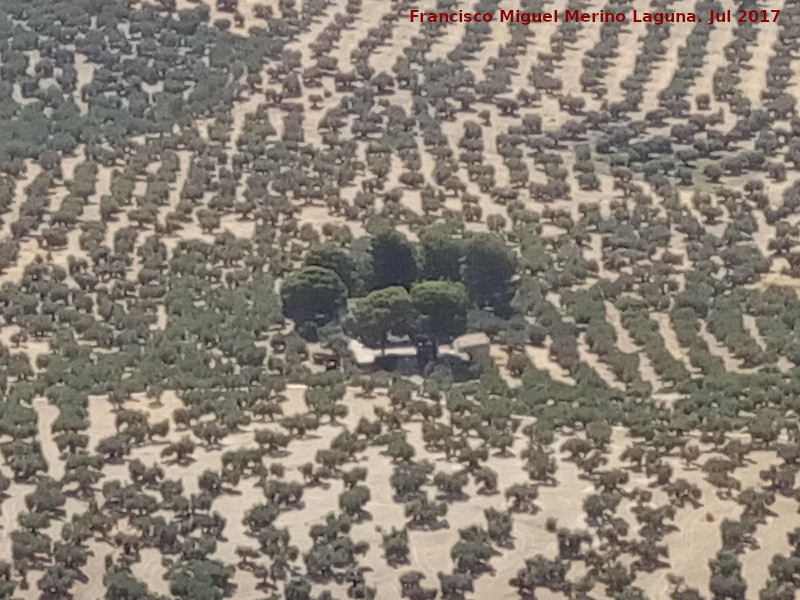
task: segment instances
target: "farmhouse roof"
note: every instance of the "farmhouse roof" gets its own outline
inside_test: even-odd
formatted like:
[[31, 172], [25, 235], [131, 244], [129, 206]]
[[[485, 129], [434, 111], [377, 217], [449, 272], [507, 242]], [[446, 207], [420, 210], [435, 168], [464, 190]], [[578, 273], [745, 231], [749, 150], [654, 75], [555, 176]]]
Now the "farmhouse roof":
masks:
[[484, 333], [471, 333], [460, 336], [453, 341], [453, 348], [459, 351], [464, 351], [468, 349], [486, 346], [490, 344], [490, 338]]

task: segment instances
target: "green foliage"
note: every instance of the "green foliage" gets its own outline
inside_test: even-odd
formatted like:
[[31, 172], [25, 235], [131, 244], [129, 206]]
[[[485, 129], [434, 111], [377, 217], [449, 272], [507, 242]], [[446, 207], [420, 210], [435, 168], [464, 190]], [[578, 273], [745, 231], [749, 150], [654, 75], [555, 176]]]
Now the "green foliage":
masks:
[[437, 345], [442, 338], [458, 336], [466, 330], [467, 295], [464, 286], [459, 283], [443, 281], [429, 281], [416, 284], [411, 288], [411, 302], [415, 311], [421, 316], [420, 329], [431, 337], [432, 341]]
[[316, 266], [331, 270], [338, 275], [347, 288], [348, 293], [352, 294], [356, 289], [357, 284], [356, 277], [356, 263], [349, 252], [340, 246], [332, 243], [326, 243], [310, 248], [305, 258], [305, 262], [306, 266]]
[[462, 242], [455, 238], [443, 227], [425, 229], [420, 235], [420, 248], [422, 267], [422, 278], [428, 280], [444, 280], [459, 281], [460, 273], [462, 254]]
[[346, 513], [350, 515], [356, 516], [363, 511], [366, 504], [370, 499], [370, 491], [367, 486], [357, 485], [350, 489], [346, 490], [340, 495], [339, 502], [340, 508]]
[[571, 564], [560, 560], [550, 560], [540, 554], [533, 558], [525, 560], [525, 567], [519, 570], [516, 576], [508, 582], [519, 590], [520, 595], [526, 594], [535, 595], [536, 588], [544, 588], [554, 591], [560, 591], [564, 588], [566, 574]]
[[726, 599], [733, 600], [744, 600], [747, 587], [746, 581], [743, 578], [741, 572], [741, 564], [735, 554], [727, 552], [720, 552], [709, 564], [711, 569], [710, 590], [718, 600]]
[[372, 265], [372, 289], [380, 289], [395, 286], [401, 286], [408, 289], [416, 279], [418, 270], [414, 248], [400, 232], [388, 227], [382, 227], [372, 235], [370, 250]]
[[[565, 44], [575, 45], [579, 29], [560, 30], [528, 74], [535, 91], [509, 89], [529, 34], [517, 26], [479, 83], [470, 68], [491, 32], [485, 23], [467, 27], [462, 42], [442, 60], [425, 59], [435, 30], [423, 27], [389, 73], [374, 74], [369, 55], [391, 36], [392, 20], [382, 20], [352, 52], [352, 73], [335, 62], [336, 39], [363, 8], [352, 0], [309, 48], [317, 66], [301, 64], [306, 53], [280, 51], [331, 7], [323, 0], [256, 6], [245, 37], [235, 0], [202, 3], [8, 0], [1, 7], [0, 119], [0, 208], [10, 236], [0, 244], [0, 269], [10, 276], [0, 290], [0, 308], [13, 350], [0, 344], [0, 433], [8, 477], [0, 475], [0, 496], [27, 486], [15, 530], [7, 531], [17, 568], [33, 567], [43, 598], [67, 598], [85, 562], [91, 536], [113, 540], [122, 553], [106, 572], [107, 600], [155, 599], [125, 566], [142, 543], [170, 555], [172, 596], [213, 600], [232, 593], [230, 568], [210, 559], [225, 520], [212, 508], [243, 477], [252, 478], [265, 499], [238, 514], [267, 560], [252, 571], [257, 579], [286, 580], [299, 556], [286, 530], [274, 526], [283, 511], [299, 509], [306, 485], [343, 485], [339, 507], [345, 514], [311, 526], [312, 549], [305, 555], [308, 577], [344, 581], [351, 597], [370, 598], [355, 558], [364, 548], [349, 537], [350, 520], [362, 517], [371, 497], [359, 459], [369, 444], [385, 448], [394, 465], [390, 483], [414, 528], [443, 527], [448, 502], [497, 491], [498, 474], [484, 465], [490, 452], [515, 453], [519, 413], [537, 417], [520, 458], [525, 476], [544, 485], [556, 484], [555, 432], [584, 432], [561, 446], [596, 486], [582, 507], [604, 545], [628, 529], [615, 515], [628, 471], [603, 470], [613, 426], [625, 425], [637, 440], [622, 456], [663, 490], [673, 506], [699, 502], [699, 492], [661, 459], [695, 435], [725, 456], [705, 460], [708, 482], [731, 494], [749, 450], [775, 452], [783, 464], [759, 471], [765, 487], [735, 494], [743, 514], [720, 524], [724, 552], [712, 562], [711, 590], [718, 600], [743, 598], [747, 589], [735, 554], [754, 546], [756, 525], [765, 521], [778, 494], [793, 497], [798, 459], [798, 385], [800, 301], [790, 287], [764, 287], [766, 273], [800, 276], [799, 184], [785, 186], [776, 206], [757, 168], [778, 184], [800, 165], [799, 125], [788, 89], [794, 24], [782, 18], [760, 109], [736, 90], [756, 28], [739, 26], [725, 56], [734, 67], [714, 76], [713, 94], [739, 121], [725, 124], [706, 93], [693, 109], [685, 98], [707, 37], [707, 26], [692, 31], [673, 82], [658, 94], [658, 109], [639, 106], [651, 72], [664, 56], [665, 28], [647, 28], [634, 75], [621, 82], [625, 98], [589, 112], [582, 97], [562, 96], [558, 103], [572, 118], [543, 132], [541, 115], [507, 118], [560, 89]], [[349, 297], [369, 293], [353, 303], [344, 326], [367, 343], [384, 346], [391, 334], [443, 341], [468, 330], [484, 331], [509, 352], [507, 363], [484, 369], [480, 380], [443, 364], [418, 387], [392, 373], [360, 380], [366, 403], [387, 388], [390, 405], [338, 434], [303, 469], [301, 485], [274, 458], [317, 427], [338, 426], [349, 410], [342, 400], [354, 370], [339, 323]], [[657, 563], [674, 510], [652, 506], [641, 491], [638, 538], [629, 544], [633, 560], [600, 565], [582, 580], [564, 583], [569, 564], [536, 557], [512, 580], [523, 596], [543, 587], [583, 599], [597, 578], [615, 599], [641, 600], [633, 572]], [[172, 414], [180, 433], [161, 447], [170, 470], [188, 462], [199, 440], [209, 449], [247, 434], [248, 446], [221, 450], [222, 466], [202, 470], [193, 495], [156, 465], [127, 461], [130, 482], [97, 484], [125, 460], [169, 433], [169, 419], [152, 423], [140, 408], [175, 392], [183, 406]], [[443, 598], [460, 598], [487, 564], [494, 545], [510, 543], [511, 514], [488, 508], [486, 529], [463, 530], [453, 551], [456, 573], [440, 575]], [[495, 178], [495, 163], [483, 157], [494, 111], [467, 123], [455, 157], [444, 120], [492, 97], [503, 116], [494, 145], [510, 177]], [[791, 533], [791, 556], [773, 558], [761, 600], [794, 598], [800, 535]], [[302, 104], [294, 101], [330, 76], [337, 94], [319, 122], [322, 144], [309, 144]], [[600, 99], [607, 61], [615, 55], [617, 28], [609, 27], [583, 64], [580, 84]], [[510, 511], [535, 513], [538, 486], [531, 482], [506, 489]], [[106, 396], [116, 431], [98, 441], [87, 429]], [[282, 410], [287, 382], [308, 384], [305, 414]], [[384, 535], [386, 557], [401, 563], [410, 554], [406, 530]], [[525, 351], [528, 343], [546, 350], [568, 377], [535, 368]], [[418, 425], [427, 452], [440, 452], [459, 472], [416, 461]], [[584, 537], [569, 530], [558, 535], [563, 558], [579, 558]], [[295, 577], [282, 586], [287, 600], [311, 600], [310, 582]], [[38, 440], [49, 426], [63, 464], [48, 465]], [[323, 349], [342, 359], [329, 374], [308, 359]], [[687, 208], [681, 188], [702, 181], [696, 171], [721, 184], [698, 190]], [[0, 598], [13, 596], [17, 575], [0, 566]], [[284, 279], [280, 296], [295, 331], [287, 336], [273, 278]], [[277, 420], [284, 431], [246, 428], [253, 418]], [[249, 240], [232, 234], [234, 217], [253, 225]], [[305, 210], [326, 209], [332, 220], [317, 228]], [[384, 189], [399, 156], [402, 188]], [[411, 97], [402, 108], [388, 98], [396, 85]], [[730, 369], [717, 341], [746, 367]], [[669, 348], [661, 324], [675, 331], [680, 349]], [[673, 600], [697, 600], [696, 590], [675, 589]], [[98, 502], [89, 513], [72, 514], [74, 502]], [[112, 525], [123, 516], [137, 532], [130, 536]], [[49, 527], [63, 518], [60, 542], [49, 539]], [[406, 201], [410, 189], [420, 191], [421, 212]], [[58, 414], [53, 420], [37, 406], [43, 398]], [[690, 465], [700, 459], [684, 446], [679, 455]], [[622, 333], [629, 334], [636, 348], [621, 352]], [[607, 202], [583, 193], [601, 187]], [[762, 219], [776, 234], [764, 241]], [[33, 240], [41, 251], [26, 265]], [[44, 475], [64, 467], [60, 482]], [[587, 362], [583, 344], [602, 364]], [[422, 150], [436, 161], [423, 169]], [[371, 235], [354, 240], [364, 224]], [[62, 250], [75, 238], [79, 250]]]
[[103, 578], [103, 582], [106, 587], [105, 600], [158, 600], [159, 597], [150, 593], [146, 584], [135, 578], [129, 568], [121, 566], [114, 566], [111, 570], [107, 571]]
[[487, 562], [495, 552], [491, 546], [489, 533], [477, 526], [473, 526], [459, 531], [459, 540], [451, 550], [451, 557], [454, 561], [456, 570], [463, 573], [476, 574], [486, 569], [488, 565]]
[[405, 288], [397, 286], [374, 290], [363, 299], [358, 299], [353, 302], [345, 323], [345, 328], [369, 345], [374, 345], [385, 348], [388, 335], [402, 336], [410, 333], [412, 325], [412, 303], [411, 298]]
[[350, 527], [349, 517], [338, 519], [329, 514], [325, 525], [315, 526], [311, 533], [314, 543], [312, 547], [303, 557], [308, 575], [319, 579], [326, 580], [341, 574], [346, 570], [354, 567], [356, 563], [356, 554], [365, 550], [355, 544], [348, 534]]
[[510, 300], [511, 280], [515, 272], [516, 262], [514, 255], [501, 239], [491, 234], [476, 234], [467, 239], [464, 244], [464, 255], [462, 267], [462, 276], [464, 284], [474, 302], [480, 306], [502, 307]]
[[391, 532], [382, 534], [382, 547], [387, 561], [390, 565], [394, 565], [408, 562], [409, 551], [409, 537], [408, 532], [404, 529], [398, 530], [392, 526]]
[[327, 322], [337, 318], [346, 306], [347, 288], [335, 272], [321, 267], [309, 266], [288, 276], [281, 289], [281, 297], [284, 313], [289, 317], [300, 323], [311, 321]]
[[231, 571], [218, 561], [206, 559], [192, 559], [179, 562], [169, 572], [170, 584], [170, 593], [179, 599], [188, 600], [221, 600], [227, 596]]

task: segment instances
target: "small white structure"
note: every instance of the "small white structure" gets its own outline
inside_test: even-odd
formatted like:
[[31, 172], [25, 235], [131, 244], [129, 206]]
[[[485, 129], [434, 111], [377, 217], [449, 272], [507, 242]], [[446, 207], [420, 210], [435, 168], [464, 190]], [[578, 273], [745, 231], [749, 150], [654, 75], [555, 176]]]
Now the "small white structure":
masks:
[[373, 365], [375, 360], [376, 352], [355, 339], [350, 339], [348, 343], [348, 348], [352, 354], [356, 363], [360, 367], [368, 367]]
[[[349, 339], [348, 347], [356, 363], [359, 367], [367, 369], [377, 367], [391, 370], [398, 369], [408, 369], [411, 364], [416, 368], [419, 350], [416, 346], [405, 344], [388, 346], [384, 351], [373, 349], [354, 339]], [[438, 353], [440, 359], [449, 359], [464, 362], [475, 362], [476, 356], [489, 356], [489, 338], [481, 334], [476, 334], [483, 337], [466, 344], [465, 350], [455, 347], [455, 343], [451, 346], [439, 346]], [[482, 348], [485, 343], [485, 354]], [[461, 336], [466, 339], [471, 336]], [[476, 340], [478, 346], [474, 347]], [[474, 351], [475, 356], [470, 353]]]
[[490, 338], [484, 333], [469, 333], [461, 336], [453, 340], [452, 346], [456, 352], [468, 355], [471, 360], [475, 362], [484, 362], [490, 360]]
[[408, 344], [402, 345], [389, 346], [382, 352], [379, 350], [375, 350], [352, 338], [347, 345], [354, 358], [357, 365], [364, 368], [373, 366], [378, 359], [382, 358], [386, 360], [414, 359], [417, 355], [417, 348]]

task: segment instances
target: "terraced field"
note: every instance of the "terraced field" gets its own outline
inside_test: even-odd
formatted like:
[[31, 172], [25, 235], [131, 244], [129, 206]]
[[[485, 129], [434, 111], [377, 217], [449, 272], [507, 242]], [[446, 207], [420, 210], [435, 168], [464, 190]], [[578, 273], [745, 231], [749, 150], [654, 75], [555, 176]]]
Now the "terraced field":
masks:
[[[800, 354], [800, 118], [797, 114], [800, 2], [688, 0], [398, 0], [296, 1], [3, 0], [0, 4], [0, 487], [0, 599], [245, 600], [496, 598], [790, 600], [800, 587], [800, 515], [798, 509]], [[510, 10], [626, 13], [626, 22], [501, 23], [499, 13]], [[754, 22], [633, 22], [635, 11], [708, 14], [729, 9], [767, 11]], [[356, 339], [386, 363], [391, 353], [426, 348], [429, 360], [386, 370], [364, 367], [350, 351]], [[411, 11], [491, 13], [492, 23], [411, 23]], [[486, 354], [453, 366], [454, 339], [471, 332], [487, 335]]]

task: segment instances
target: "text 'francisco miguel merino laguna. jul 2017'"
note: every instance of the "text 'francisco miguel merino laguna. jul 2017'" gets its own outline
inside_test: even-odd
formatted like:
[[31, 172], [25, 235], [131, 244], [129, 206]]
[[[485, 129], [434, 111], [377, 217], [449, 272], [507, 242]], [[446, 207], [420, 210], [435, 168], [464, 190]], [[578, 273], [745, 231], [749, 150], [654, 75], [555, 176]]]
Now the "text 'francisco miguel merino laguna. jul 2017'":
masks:
[[693, 12], [650, 12], [635, 10], [627, 12], [600, 11], [596, 12], [588, 12], [577, 10], [555, 10], [544, 12], [524, 12], [517, 10], [500, 10], [499, 14], [461, 11], [445, 12], [426, 12], [411, 10], [408, 15], [411, 23], [439, 23], [490, 22], [494, 21], [520, 23], [526, 25], [538, 23], [579, 22], [597, 22], [601, 23], [614, 22], [651, 23], [657, 25], [686, 22], [706, 22], [710, 24], [735, 22], [744, 23], [772, 22], [777, 21], [780, 15], [781, 10], [736, 10], [712, 11], [704, 15]]

